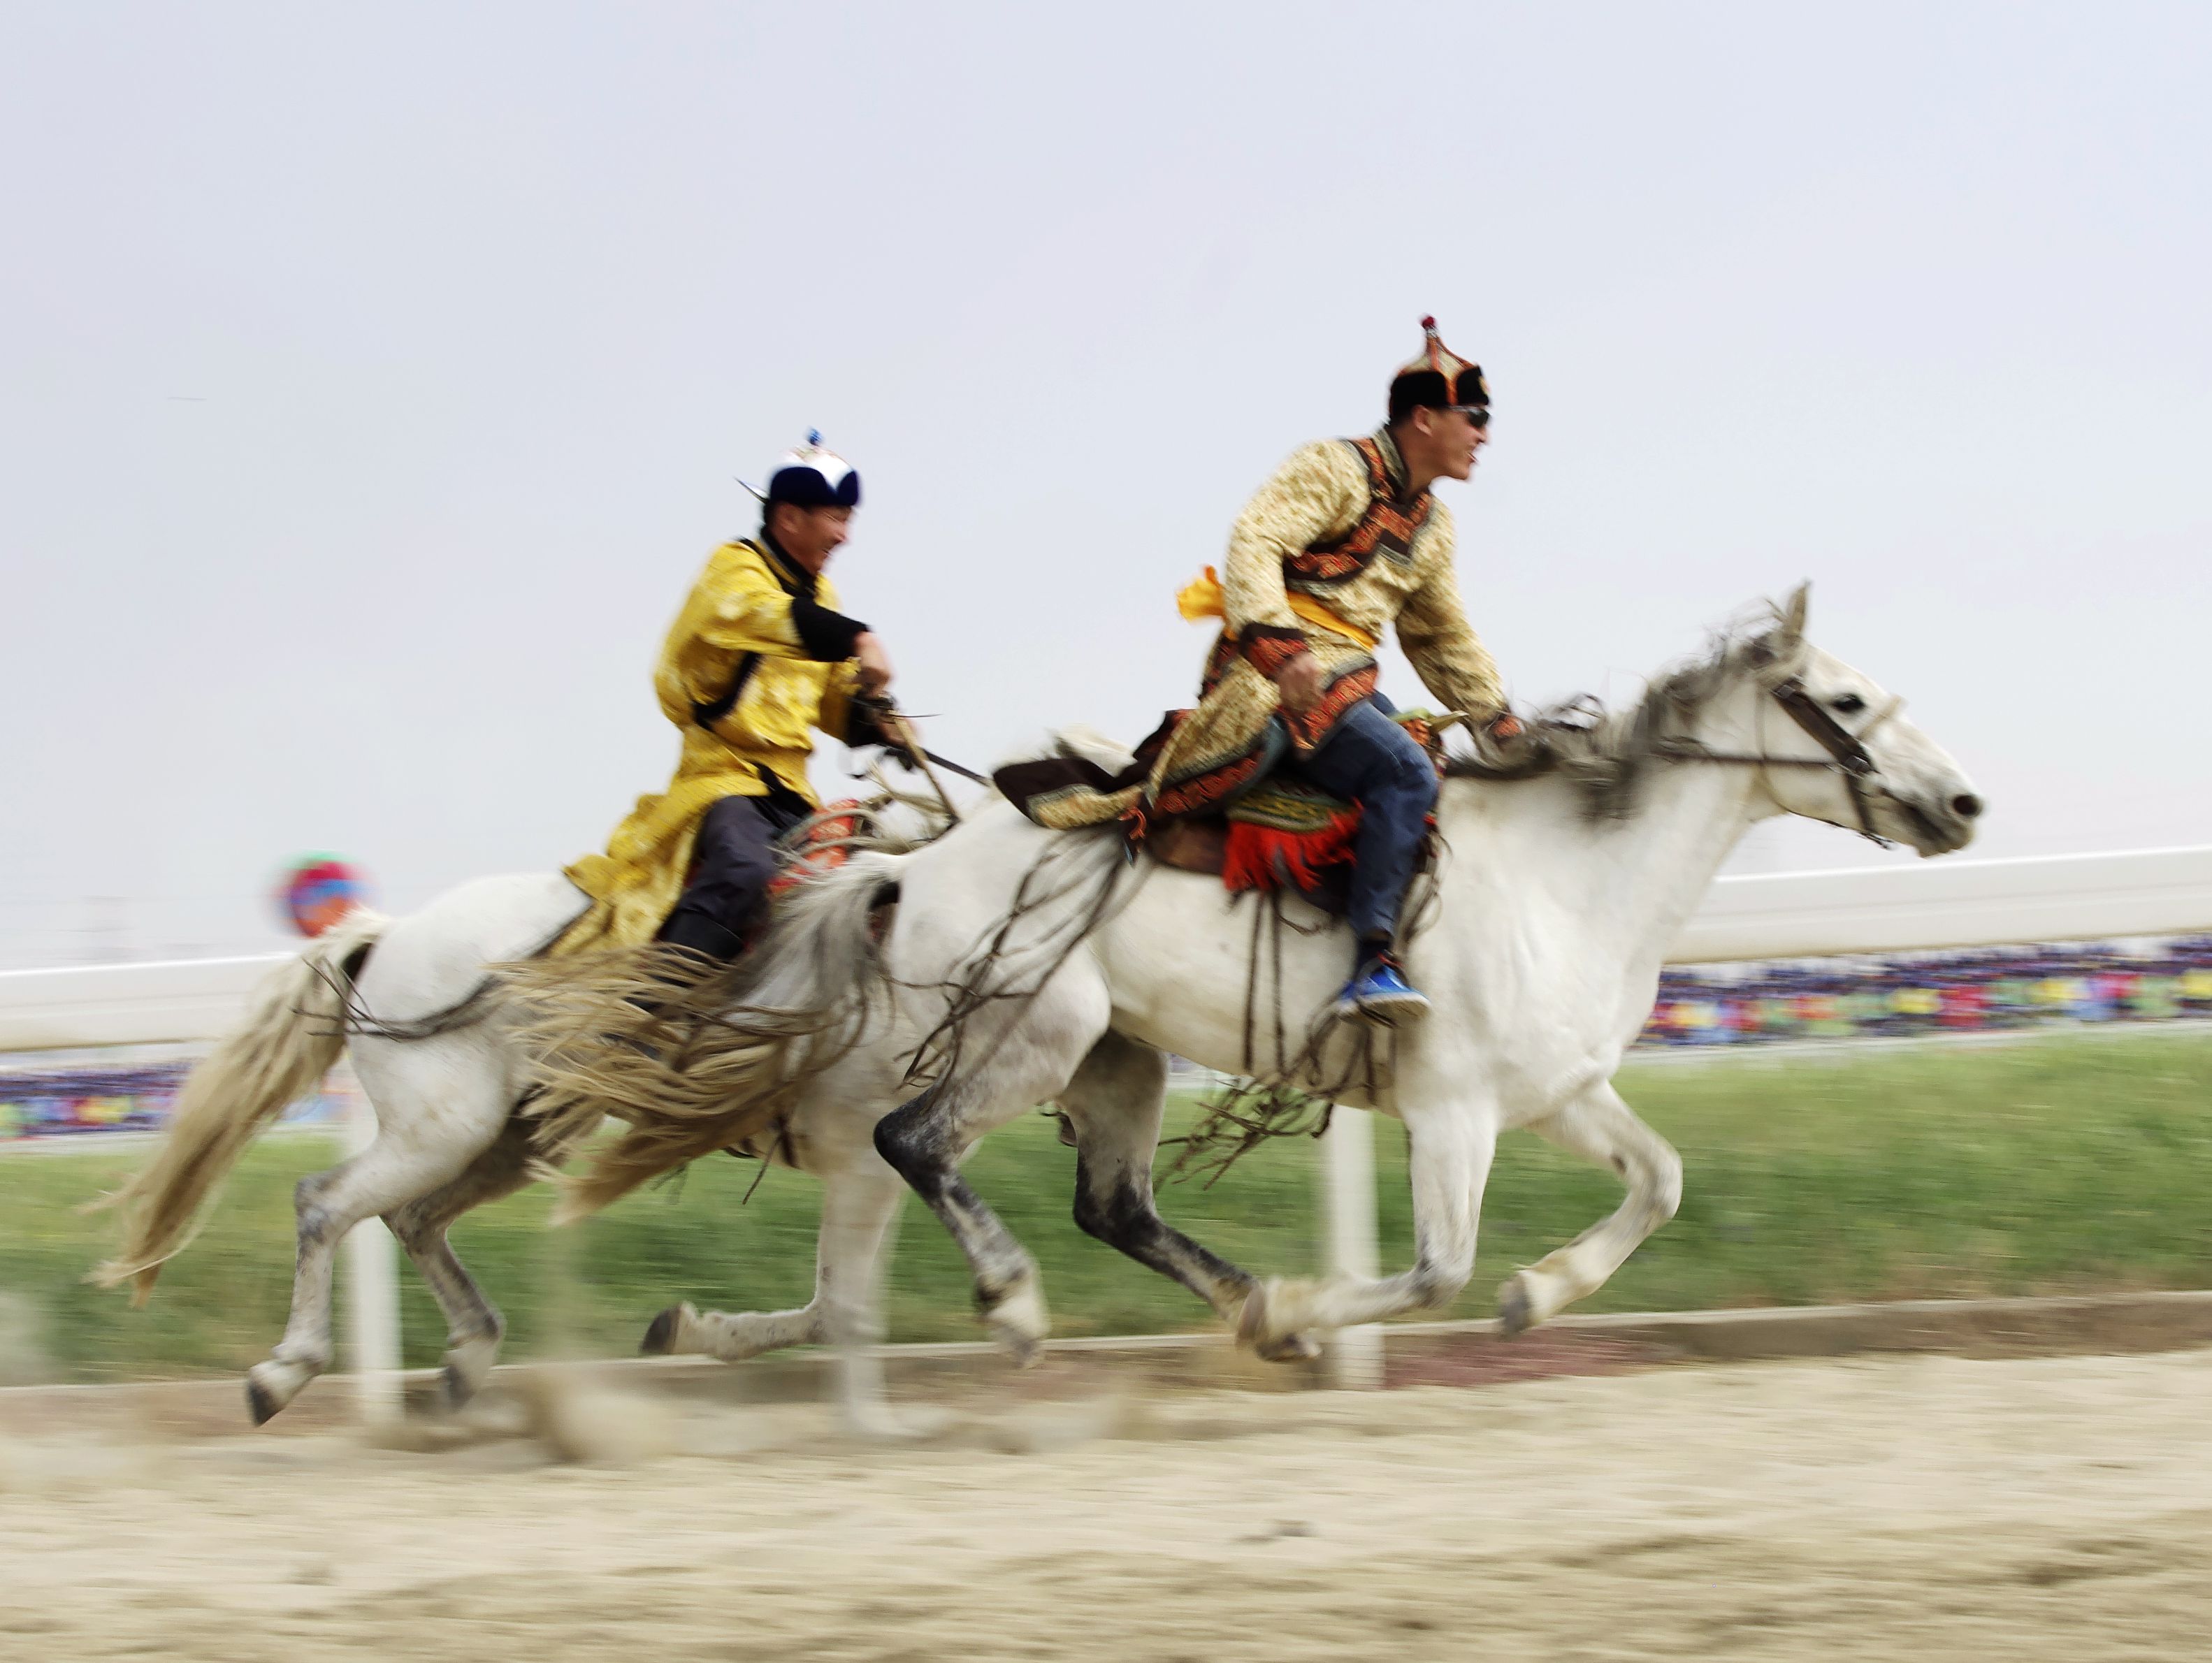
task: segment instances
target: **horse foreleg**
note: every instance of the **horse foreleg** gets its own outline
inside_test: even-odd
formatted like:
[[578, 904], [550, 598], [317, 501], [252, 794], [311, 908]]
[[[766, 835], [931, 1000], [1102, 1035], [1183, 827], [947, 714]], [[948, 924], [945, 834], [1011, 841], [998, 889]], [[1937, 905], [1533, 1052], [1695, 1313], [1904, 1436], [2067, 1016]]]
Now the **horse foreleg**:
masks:
[[641, 1349], [648, 1354], [698, 1354], [732, 1363], [794, 1344], [830, 1344], [839, 1349], [839, 1405], [849, 1425], [874, 1436], [896, 1431], [885, 1405], [881, 1364], [873, 1350], [883, 1337], [879, 1291], [884, 1240], [903, 1193], [901, 1179], [864, 1145], [846, 1165], [821, 1174], [823, 1188], [815, 1290], [808, 1306], [784, 1311], [745, 1313], [700, 1312], [686, 1302], [661, 1312], [650, 1326]]
[[838, 1399], [842, 1414], [851, 1430], [872, 1437], [900, 1436], [908, 1433], [888, 1407], [882, 1362], [877, 1350], [884, 1334], [881, 1294], [888, 1237], [905, 1192], [901, 1180], [869, 1150], [837, 1178], [826, 1197], [817, 1252], [817, 1281], [814, 1303], [821, 1308], [826, 1336], [838, 1351]]
[[[1157, 1211], [1152, 1170], [1164, 1114], [1167, 1068], [1162, 1053], [1109, 1032], [1092, 1048], [1059, 1099], [1073, 1130], [1078, 1152], [1074, 1220], [1083, 1231], [1190, 1290], [1227, 1321], [1236, 1322], [1257, 1280], [1165, 1222]], [[1291, 1337], [1263, 1353], [1271, 1360], [1291, 1361], [1317, 1356], [1319, 1348], [1303, 1335]]]
[[1409, 1161], [1415, 1223], [1415, 1263], [1395, 1277], [1371, 1278], [1341, 1276], [1316, 1281], [1270, 1278], [1248, 1298], [1239, 1326], [1239, 1339], [1260, 1350], [1309, 1329], [1328, 1330], [1370, 1323], [1409, 1312], [1447, 1306], [1472, 1275], [1482, 1195], [1494, 1150], [1495, 1126], [1491, 1116], [1454, 1106], [1405, 1114], [1410, 1141]]
[[447, 1409], [459, 1410], [477, 1393], [495, 1362], [505, 1330], [504, 1318], [460, 1261], [447, 1239], [451, 1224], [472, 1208], [501, 1199], [528, 1186], [532, 1126], [526, 1121], [511, 1119], [492, 1144], [450, 1182], [385, 1214], [385, 1222], [423, 1278], [448, 1324], [448, 1348], [445, 1355], [441, 1385]]
[[1627, 1195], [1615, 1212], [1534, 1265], [1521, 1269], [1500, 1287], [1498, 1300], [1499, 1322], [1508, 1334], [1524, 1332], [1601, 1288], [1634, 1250], [1675, 1213], [1680, 1195], [1681, 1164], [1677, 1151], [1631, 1110], [1609, 1083], [1600, 1083], [1530, 1127], [1546, 1138], [1620, 1174], [1627, 1187]]

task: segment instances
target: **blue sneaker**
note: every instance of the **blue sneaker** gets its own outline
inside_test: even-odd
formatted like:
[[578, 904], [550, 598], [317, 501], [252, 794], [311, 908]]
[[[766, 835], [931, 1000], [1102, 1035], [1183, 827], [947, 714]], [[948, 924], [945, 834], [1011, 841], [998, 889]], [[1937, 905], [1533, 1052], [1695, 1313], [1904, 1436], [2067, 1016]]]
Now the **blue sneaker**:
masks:
[[1362, 967], [1336, 997], [1335, 1009], [1340, 1014], [1392, 1023], [1419, 1020], [1428, 1013], [1431, 1004], [1423, 994], [1406, 981], [1394, 961], [1383, 956]]

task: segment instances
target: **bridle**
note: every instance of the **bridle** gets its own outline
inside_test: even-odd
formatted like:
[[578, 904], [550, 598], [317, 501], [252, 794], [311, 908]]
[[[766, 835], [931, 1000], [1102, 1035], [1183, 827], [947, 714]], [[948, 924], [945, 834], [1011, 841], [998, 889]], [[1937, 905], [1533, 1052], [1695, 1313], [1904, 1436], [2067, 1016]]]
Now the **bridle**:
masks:
[[1791, 676], [1766, 689], [1768, 695], [1826, 754], [1825, 757], [1782, 756], [1769, 753], [1765, 743], [1765, 702], [1756, 706], [1754, 741], [1759, 749], [1748, 754], [1716, 751], [1691, 737], [1665, 740], [1654, 749], [1672, 760], [1756, 767], [1763, 772], [1778, 768], [1814, 768], [1838, 774], [1844, 783], [1856, 822], [1851, 828], [1883, 848], [1894, 843], [1873, 828], [1868, 790], [1879, 769], [1864, 741], [1902, 709], [1904, 699], [1893, 695], [1855, 732], [1844, 727], [1805, 687], [1800, 677]]

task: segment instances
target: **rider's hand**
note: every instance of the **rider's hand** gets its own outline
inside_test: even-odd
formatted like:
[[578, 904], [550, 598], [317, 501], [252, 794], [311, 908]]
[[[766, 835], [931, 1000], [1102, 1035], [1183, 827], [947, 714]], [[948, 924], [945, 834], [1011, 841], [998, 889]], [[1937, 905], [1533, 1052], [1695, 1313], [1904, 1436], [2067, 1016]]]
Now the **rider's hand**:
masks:
[[893, 712], [882, 710], [874, 715], [875, 726], [888, 744], [894, 750], [910, 752], [919, 750], [919, 737], [903, 716]]
[[862, 693], [871, 695], [880, 695], [890, 685], [894, 672], [887, 653], [875, 633], [868, 632], [857, 636], [854, 644], [854, 654], [858, 665], [859, 684]]
[[1319, 702], [1324, 691], [1323, 674], [1315, 655], [1309, 650], [1287, 659], [1273, 674], [1284, 707], [1293, 714], [1304, 714]]
[[1486, 731], [1493, 740], [1503, 742], [1518, 737], [1526, 731], [1522, 721], [1509, 710], [1499, 711], [1486, 725]]

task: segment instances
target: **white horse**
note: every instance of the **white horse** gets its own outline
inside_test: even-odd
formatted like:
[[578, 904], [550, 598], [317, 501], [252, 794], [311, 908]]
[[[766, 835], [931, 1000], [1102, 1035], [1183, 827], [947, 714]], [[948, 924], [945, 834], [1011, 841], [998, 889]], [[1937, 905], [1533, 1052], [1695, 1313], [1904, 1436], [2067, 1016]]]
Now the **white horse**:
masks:
[[[1595, 1290], [1677, 1207], [1682, 1173], [1677, 1153], [1632, 1112], [1610, 1083], [1652, 1006], [1662, 958], [1731, 848], [1755, 821], [1789, 812], [1942, 854], [1966, 845], [1983, 804], [1951, 756], [1899, 714], [1901, 701], [1803, 637], [1807, 592], [1801, 588], [1762, 634], [1724, 642], [1707, 659], [1655, 683], [1639, 708], [1552, 737], [1568, 752], [1559, 771], [1514, 784], [1448, 777], [1435, 814], [1449, 853], [1429, 923], [1404, 948], [1408, 975], [1432, 1000], [1432, 1015], [1395, 1036], [1395, 1067], [1376, 1089], [1344, 1084], [1343, 1039], [1304, 1071], [1306, 1083], [1400, 1118], [1407, 1127], [1417, 1247], [1413, 1267], [1391, 1278], [1253, 1282], [1166, 1229], [1152, 1212], [1151, 1165], [1170, 1053], [1231, 1073], [1247, 1071], [1253, 932], [1217, 881], [1143, 864], [1121, 871], [1099, 922], [1063, 957], [1066, 912], [1097, 898], [1074, 895], [1011, 944], [1031, 962], [978, 970], [975, 945], [1013, 911], [1024, 875], [1069, 834], [1042, 831], [1000, 804], [942, 841], [908, 855], [872, 859], [848, 883], [856, 896], [868, 869], [899, 883], [901, 899], [885, 960], [916, 1029], [942, 1020], [947, 987], [1035, 986], [1025, 998], [975, 1002], [934, 1084], [877, 1125], [875, 1144], [937, 1214], [969, 1259], [981, 1311], [1018, 1354], [1033, 1347], [1048, 1326], [1034, 1260], [959, 1176], [957, 1162], [977, 1139], [1037, 1102], [1060, 1098], [1079, 1144], [1078, 1218], [1207, 1298], [1263, 1356], [1303, 1352], [1304, 1335], [1446, 1304], [1471, 1276], [1481, 1199], [1499, 1132], [1522, 1126], [1618, 1174], [1628, 1193], [1617, 1212], [1503, 1284], [1499, 1308], [1508, 1331], [1525, 1330]], [[1285, 940], [1280, 996], [1289, 1011], [1319, 1011], [1341, 980], [1352, 943], [1342, 925]], [[1079, 1070], [1100, 1076], [1108, 1089], [1067, 1093]]]
[[[401, 920], [358, 912], [264, 980], [240, 1025], [191, 1071], [155, 1156], [112, 1200], [125, 1210], [125, 1241], [96, 1279], [131, 1283], [143, 1303], [165, 1261], [189, 1244], [196, 1217], [254, 1135], [316, 1084], [344, 1050], [375, 1112], [377, 1136], [361, 1153], [296, 1185], [297, 1262], [289, 1320], [280, 1343], [247, 1375], [247, 1400], [256, 1424], [267, 1422], [331, 1363], [331, 1278], [337, 1244], [356, 1223], [380, 1216], [424, 1278], [450, 1326], [442, 1381], [447, 1405], [457, 1409], [477, 1391], [498, 1356], [504, 1320], [453, 1252], [447, 1231], [467, 1210], [514, 1193], [546, 1172], [545, 1123], [527, 1110], [535, 1048], [494, 967], [529, 957], [555, 938], [584, 908], [584, 897], [558, 874], [477, 879]], [[854, 1429], [878, 1435], [898, 1431], [882, 1410], [878, 1278], [883, 1239], [905, 1191], [869, 1140], [874, 1118], [899, 1100], [904, 1064], [885, 1033], [820, 1071], [771, 1148], [757, 1141], [749, 1151], [811, 1173], [824, 1183], [814, 1298], [803, 1309], [712, 1317], [687, 1331], [687, 1346], [737, 1358], [794, 1344], [830, 1344], [840, 1349], [840, 1399]], [[752, 986], [760, 998], [804, 1011], [832, 1007], [874, 962], [866, 910], [841, 913], [842, 938], [814, 917], [830, 890], [794, 896], [761, 951], [781, 968]]]
[[[886, 1431], [878, 1365], [880, 1247], [908, 1179], [968, 1252], [984, 1319], [1018, 1356], [1030, 1356], [1048, 1326], [1035, 1263], [957, 1177], [957, 1162], [982, 1134], [1041, 1101], [1059, 1103], [1079, 1144], [1076, 1220], [1087, 1231], [1193, 1289], [1267, 1356], [1310, 1355], [1305, 1332], [1448, 1301], [1470, 1274], [1480, 1193], [1498, 1131], [1525, 1125], [1615, 1168], [1631, 1192], [1615, 1217], [1506, 1284], [1508, 1324], [1526, 1327], [1594, 1290], [1674, 1207], [1680, 1163], [1607, 1084], [1651, 1004], [1661, 956], [1732, 844], [1756, 819], [1790, 811], [1889, 836], [1931, 854], [1964, 846], [1980, 804], [1954, 763], [1863, 677], [1802, 640], [1803, 592], [1772, 631], [1656, 684], [1642, 711], [1566, 738], [1567, 768], [1522, 784], [1448, 781], [1437, 814], [1452, 855], [1438, 888], [1439, 915], [1407, 950], [1436, 1014], [1401, 1037], [1389, 1087], [1343, 1097], [1401, 1115], [1412, 1132], [1419, 1253], [1411, 1272], [1381, 1281], [1262, 1284], [1160, 1220], [1150, 1181], [1171, 1050], [1231, 1071], [1242, 1068], [1247, 927], [1217, 880], [1123, 861], [1112, 836], [1041, 831], [999, 803], [914, 855], [865, 855], [788, 898], [756, 962], [747, 1011], [811, 1014], [896, 992], [891, 1015], [807, 1073], [779, 1137], [756, 1150], [820, 1177], [825, 1187], [814, 1298], [793, 1312], [720, 1314], [674, 1306], [653, 1321], [645, 1349], [738, 1358], [794, 1343], [839, 1347], [841, 1403], [857, 1428]], [[532, 1180], [537, 1120], [522, 1105], [546, 1061], [520, 1003], [485, 975], [556, 937], [581, 904], [563, 878], [536, 875], [477, 880], [402, 920], [357, 915], [270, 979], [240, 1027], [193, 1072], [161, 1150], [122, 1195], [131, 1224], [106, 1280], [135, 1279], [142, 1297], [245, 1144], [338, 1057], [352, 1011], [378, 1018], [349, 1045], [380, 1130], [365, 1151], [298, 1186], [298, 1270], [286, 1334], [247, 1381], [257, 1423], [279, 1411], [331, 1360], [330, 1275], [337, 1242], [359, 1220], [382, 1216], [426, 1278], [450, 1324], [445, 1391], [456, 1405], [477, 1390], [496, 1356], [503, 1324], [446, 1241], [453, 1219]], [[899, 1109], [910, 1059], [975, 981], [977, 943], [995, 942], [996, 998], [970, 1013], [934, 1086]], [[1339, 981], [1350, 944], [1340, 926], [1287, 944], [1281, 997], [1291, 1011], [1317, 1010]], [[1074, 876], [1007, 927], [1043, 856]], [[880, 954], [871, 937], [893, 884], [902, 896]], [[616, 998], [598, 1014], [617, 1033], [631, 1009]], [[635, 1125], [654, 1114], [634, 1096], [614, 1105]]]

